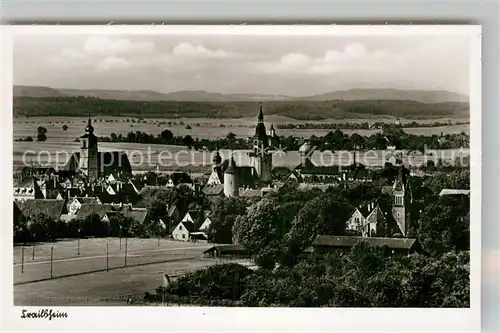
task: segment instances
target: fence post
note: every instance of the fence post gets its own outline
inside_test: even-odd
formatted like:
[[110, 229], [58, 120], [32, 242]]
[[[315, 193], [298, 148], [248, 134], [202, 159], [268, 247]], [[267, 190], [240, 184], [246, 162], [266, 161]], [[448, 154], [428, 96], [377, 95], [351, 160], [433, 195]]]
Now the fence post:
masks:
[[24, 271], [24, 245], [23, 243], [22, 250], [21, 266], [21, 272], [23, 275]]
[[51, 249], [51, 253], [50, 266], [50, 275], [52, 279], [53, 277], [53, 252], [54, 248], [52, 245]]
[[109, 271], [109, 256], [108, 241], [106, 244], [106, 270]]
[[126, 236], [125, 241], [125, 268], [127, 265], [127, 249], [128, 241], [127, 243], [128, 238]]
[[36, 259], [35, 258], [35, 244], [33, 244], [32, 253], [32, 260]]

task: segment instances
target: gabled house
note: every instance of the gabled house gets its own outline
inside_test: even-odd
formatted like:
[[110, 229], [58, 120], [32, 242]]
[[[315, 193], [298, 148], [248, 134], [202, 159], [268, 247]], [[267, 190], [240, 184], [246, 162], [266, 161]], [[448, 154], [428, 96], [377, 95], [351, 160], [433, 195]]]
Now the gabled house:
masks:
[[23, 201], [31, 199], [45, 199], [45, 196], [41, 190], [39, 183], [39, 180], [35, 177], [31, 177], [21, 182], [14, 186], [14, 190], [13, 193], [14, 197], [14, 201]]
[[167, 188], [177, 187], [181, 185], [186, 185], [192, 188], [193, 182], [191, 178], [187, 173], [183, 172], [174, 172], [169, 175], [169, 177], [166, 186]]
[[185, 215], [181, 221], [182, 222], [189, 223], [193, 223], [195, 226], [195, 228], [201, 225], [203, 221], [204, 217], [204, 212], [202, 211], [188, 211]]
[[211, 222], [210, 217], [206, 217], [204, 221], [201, 225], [198, 230], [203, 232], [207, 232], [209, 228], [212, 223], [212, 220]]
[[114, 210], [111, 204], [83, 204], [78, 211], [76, 215], [77, 220], [82, 220], [86, 219], [89, 215], [96, 214], [100, 220], [101, 219], [105, 216], [106, 213], [111, 212]]
[[67, 214], [66, 204], [65, 200], [45, 199], [29, 199], [22, 202], [18, 202], [17, 204], [23, 216], [29, 220], [29, 219], [38, 214], [42, 214], [54, 220], [59, 220], [62, 214]]
[[134, 223], [143, 225], [148, 224], [151, 222], [147, 210], [123, 210], [119, 211], [109, 211], [104, 214], [102, 218], [103, 221], [108, 222], [110, 218], [114, 215], [119, 214], [123, 215], [126, 218], [131, 218], [134, 222]]
[[374, 202], [366, 204], [359, 207], [356, 207], [348, 220], [346, 224], [346, 231], [352, 233], [359, 234], [363, 237], [371, 237], [376, 236], [379, 231], [383, 230], [385, 225], [386, 219], [378, 204]]
[[98, 198], [94, 197], [75, 197], [68, 200], [68, 214], [72, 215], [76, 215], [81, 206], [85, 204], [101, 204], [100, 200]]
[[172, 237], [174, 240], [185, 241], [189, 241], [190, 239], [190, 234], [195, 231], [195, 227], [194, 223], [188, 222], [179, 222], [172, 232]]

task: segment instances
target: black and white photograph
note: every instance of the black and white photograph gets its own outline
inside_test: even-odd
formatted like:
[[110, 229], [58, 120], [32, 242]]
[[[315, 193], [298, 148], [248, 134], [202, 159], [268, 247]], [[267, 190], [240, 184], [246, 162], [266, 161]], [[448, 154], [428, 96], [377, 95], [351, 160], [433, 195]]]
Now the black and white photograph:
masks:
[[[74, 27], [12, 31], [12, 187], [4, 193], [12, 193], [12, 201], [13, 305], [21, 308], [114, 307], [199, 308], [470, 308], [478, 303], [480, 251], [480, 146], [480, 59], [477, 26], [357, 26], [277, 27], [185, 26], [139, 30]], [[66, 314], [53, 309], [53, 320]]]

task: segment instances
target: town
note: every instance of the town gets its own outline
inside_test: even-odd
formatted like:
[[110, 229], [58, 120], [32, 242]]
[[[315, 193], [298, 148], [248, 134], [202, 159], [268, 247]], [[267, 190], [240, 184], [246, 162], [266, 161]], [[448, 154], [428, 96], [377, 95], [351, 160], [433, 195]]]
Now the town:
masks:
[[[432, 257], [450, 251], [468, 251], [469, 206], [470, 186], [468, 158], [456, 156], [444, 166], [443, 161], [431, 161], [419, 166], [411, 165], [388, 139], [387, 147], [388, 157], [375, 166], [364, 166], [361, 151], [351, 151], [352, 164], [323, 166], [312, 160], [314, 148], [311, 140], [304, 140], [296, 153], [300, 155], [300, 164], [291, 168], [273, 165], [273, 155], [292, 153], [281, 150], [280, 138], [273, 125], [265, 123], [264, 106], [258, 107], [254, 134], [248, 137], [253, 147], [246, 155], [248, 164], [238, 164], [237, 151], [223, 157], [218, 147], [212, 153], [211, 173], [195, 178], [185, 171], [135, 173], [125, 151], [100, 151], [93, 123], [89, 116], [84, 135], [79, 138], [80, 150], [73, 153], [63, 167], [28, 165], [21, 170], [14, 188], [14, 243], [19, 245], [49, 242], [66, 239], [78, 239], [78, 257], [81, 239], [119, 238], [122, 250], [122, 239], [154, 239], [181, 243], [206, 244], [196, 255], [211, 258], [247, 258], [252, 265], [263, 268], [290, 267], [291, 272], [307, 258], [317, 255], [330, 256], [364, 246], [380, 250], [379, 264], [389, 257], [415, 253]], [[295, 299], [290, 301], [262, 298], [257, 293], [247, 299], [241, 289], [236, 295], [221, 296], [217, 304], [269, 305], [274, 304], [320, 306], [333, 303], [331, 299]], [[377, 306], [368, 297], [350, 302], [337, 300], [337, 306]], [[178, 281], [177, 294], [170, 292], [170, 300], [185, 303], [186, 287]], [[469, 295], [449, 301], [449, 306], [465, 306]], [[413, 299], [408, 301], [407, 306], [431, 306]], [[235, 267], [242, 275], [257, 274], [246, 268]], [[159, 300], [146, 291], [145, 300]], [[201, 304], [215, 299], [199, 296]], [[165, 287], [156, 293], [165, 300]], [[383, 302], [402, 302], [400, 295], [395, 298]], [[432, 306], [448, 306], [435, 302]], [[233, 262], [224, 265], [239, 265]]]

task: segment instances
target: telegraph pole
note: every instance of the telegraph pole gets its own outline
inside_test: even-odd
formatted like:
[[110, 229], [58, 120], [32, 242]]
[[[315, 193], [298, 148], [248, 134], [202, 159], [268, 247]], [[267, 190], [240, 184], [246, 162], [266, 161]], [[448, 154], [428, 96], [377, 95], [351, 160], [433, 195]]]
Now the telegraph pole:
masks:
[[51, 253], [50, 268], [50, 275], [52, 279], [53, 277], [53, 253], [54, 247], [51, 247]]
[[127, 265], [127, 244], [128, 246], [127, 242], [128, 244], [127, 239], [128, 239], [126, 234], [125, 239], [125, 268]]
[[21, 266], [21, 272], [23, 275], [24, 271], [24, 245], [23, 243], [22, 250]]
[[108, 241], [106, 244], [106, 270], [109, 271], [109, 254]]

